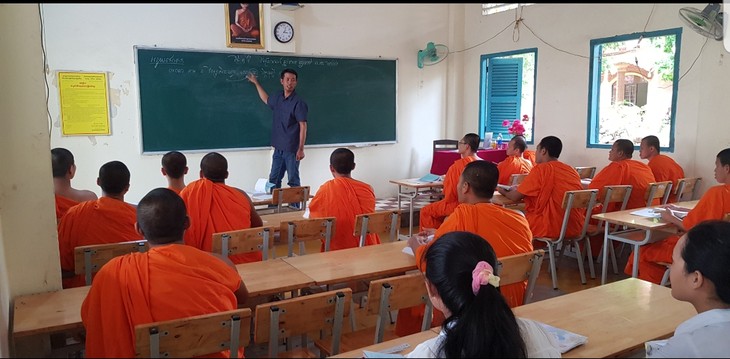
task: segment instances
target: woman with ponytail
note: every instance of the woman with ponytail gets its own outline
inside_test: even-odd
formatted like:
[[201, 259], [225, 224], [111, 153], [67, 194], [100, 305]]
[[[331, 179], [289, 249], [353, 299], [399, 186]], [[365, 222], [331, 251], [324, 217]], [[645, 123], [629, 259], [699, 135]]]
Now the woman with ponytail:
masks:
[[436, 309], [442, 311], [446, 319], [443, 323], [441, 332], [437, 337], [419, 344], [407, 357], [465, 358], [469, 357], [494, 358], [524, 358], [529, 357], [560, 358], [560, 351], [554, 338], [537, 323], [529, 319], [516, 318], [499, 290], [499, 277], [494, 274], [497, 258], [490, 244], [478, 235], [468, 232], [451, 232], [444, 235], [429, 247], [423, 259], [426, 263], [425, 280], [430, 299]]

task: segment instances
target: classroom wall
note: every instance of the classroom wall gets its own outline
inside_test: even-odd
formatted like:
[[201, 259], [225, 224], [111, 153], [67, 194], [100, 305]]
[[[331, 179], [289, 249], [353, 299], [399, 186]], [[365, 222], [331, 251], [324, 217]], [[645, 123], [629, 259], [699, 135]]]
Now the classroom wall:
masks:
[[[125, 5], [114, 4], [88, 5], [43, 4], [50, 87], [49, 110], [53, 119], [50, 145], [65, 147], [74, 152], [78, 170], [72, 185], [101, 193], [95, 182], [100, 165], [111, 160], [121, 160], [131, 169], [131, 186], [125, 200], [135, 202], [153, 188], [167, 185], [160, 171], [160, 155], [141, 155], [138, 93], [134, 61], [133, 45], [228, 51], [223, 20], [224, 8], [223, 4]], [[372, 185], [378, 197], [395, 195], [397, 188], [387, 180], [425, 175], [430, 169], [433, 139], [445, 137], [447, 129], [451, 137], [461, 136], [455, 128], [460, 127], [460, 106], [448, 107], [447, 88], [453, 88], [456, 95], [462, 91], [458, 81], [458, 71], [450, 71], [447, 62], [422, 69], [416, 67], [416, 54], [428, 41], [447, 42], [451, 33], [451, 16], [462, 17], [461, 5], [379, 5], [305, 4], [303, 8], [288, 13], [295, 21], [296, 54], [370, 58], [397, 58], [397, 143], [352, 149], [355, 153], [357, 166], [352, 176]], [[57, 70], [105, 71], [109, 73], [111, 97], [111, 136], [61, 136], [56, 74]], [[244, 151], [222, 152], [229, 162], [229, 184], [251, 190], [257, 178], [268, 176], [272, 150], [250, 150]], [[313, 192], [324, 182], [332, 178], [328, 168], [330, 154], [334, 148], [307, 148], [299, 169], [303, 184], [312, 186]], [[199, 178], [199, 161], [205, 153], [188, 153], [189, 172], [186, 182]], [[235, 49], [243, 53], [252, 49]], [[307, 93], [299, 93], [306, 99]]]
[[50, 145], [45, 100], [45, 90], [38, 4], [9, 5], [0, 3], [0, 46], [3, 54], [0, 58], [0, 82], [2, 89], [0, 96], [0, 129], [0, 182], [0, 357], [9, 357], [8, 338], [12, 298], [18, 295], [61, 289], [61, 281], [56, 229], [52, 177], [49, 152]]
[[[561, 137], [564, 147], [560, 160], [575, 166], [596, 165], [599, 170], [608, 164], [608, 149], [586, 149], [589, 63], [589, 44], [591, 39], [601, 38], [638, 32], [658, 30], [683, 27], [680, 57], [680, 75], [685, 74], [697, 58], [691, 70], [679, 83], [675, 130], [675, 148], [673, 153], [665, 153], [676, 160], [684, 169], [686, 176], [703, 176], [701, 194], [709, 187], [717, 184], [713, 177], [715, 157], [719, 151], [730, 146], [728, 114], [730, 106], [727, 96], [730, 91], [730, 61], [722, 42], [709, 39], [697, 59], [706, 38], [684, 25], [678, 14], [680, 8], [688, 6], [703, 9], [706, 4], [536, 4], [522, 8], [523, 23], [519, 28], [519, 33], [512, 33], [513, 26], [491, 40], [466, 52], [451, 57], [453, 67], [459, 61], [464, 68], [462, 106], [465, 114], [463, 124], [465, 130], [478, 130], [478, 123], [480, 55], [534, 47], [538, 48], [537, 79], [535, 114], [535, 136], [537, 140], [549, 135]], [[463, 9], [465, 21], [463, 43], [451, 45], [452, 50], [462, 49], [476, 45], [497, 34], [515, 19], [515, 10], [482, 17], [480, 4], [466, 4]], [[558, 49], [583, 56], [578, 57], [556, 50], [551, 45]], [[647, 24], [653, 5], [655, 10]], [[638, 150], [633, 158], [639, 160]]]

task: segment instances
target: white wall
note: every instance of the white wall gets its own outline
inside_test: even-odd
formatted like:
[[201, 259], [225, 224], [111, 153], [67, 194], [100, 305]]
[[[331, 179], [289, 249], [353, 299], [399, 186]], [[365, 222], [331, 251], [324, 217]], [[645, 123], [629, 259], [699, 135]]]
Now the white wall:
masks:
[[[66, 147], [74, 153], [78, 169], [72, 185], [101, 193], [95, 182], [100, 165], [111, 160], [121, 160], [131, 169], [131, 185], [126, 201], [136, 202], [152, 188], [167, 185], [159, 170], [161, 155], [141, 155], [138, 89], [134, 60], [133, 45], [232, 51], [225, 44], [224, 8], [223, 4], [133, 5], [79, 5], [43, 4], [51, 97], [49, 101], [49, 110], [53, 119], [51, 134], [51, 147]], [[451, 5], [375, 5], [307, 4], [303, 8], [288, 13], [295, 20], [296, 36], [296, 54], [372, 58], [397, 58], [397, 144], [354, 149], [357, 165], [353, 176], [372, 185], [378, 197], [394, 195], [397, 188], [387, 180], [424, 175], [430, 168], [432, 139], [445, 137], [444, 119], [447, 111], [446, 87], [451, 86], [460, 91], [460, 86], [448, 85], [447, 64], [417, 69], [416, 54], [428, 41], [447, 42], [449, 35], [449, 17]], [[57, 70], [105, 71], [109, 73], [112, 102], [111, 136], [61, 136], [56, 75]], [[271, 150], [222, 152], [229, 162], [229, 184], [251, 190], [257, 178], [267, 177], [271, 159]], [[300, 164], [302, 183], [312, 186], [313, 191], [331, 177], [328, 168], [330, 154], [334, 148], [305, 148], [306, 157]], [[200, 160], [205, 153], [191, 153], [187, 155], [190, 169], [186, 182], [198, 178]], [[450, 137], [461, 136], [452, 130]], [[235, 49], [242, 52], [255, 50]], [[267, 42], [275, 41], [269, 36]]]
[[[589, 44], [592, 39], [642, 32], [646, 23], [646, 31], [683, 27], [680, 58], [680, 75], [686, 73], [697, 56], [706, 38], [684, 25], [678, 15], [680, 7], [690, 6], [702, 9], [705, 4], [537, 4], [525, 7], [522, 12], [524, 23], [519, 28], [519, 36], [510, 28], [495, 38], [471, 50], [450, 58], [454, 61], [458, 58], [464, 66], [463, 90], [464, 128], [477, 128], [479, 99], [479, 55], [534, 47], [538, 48], [535, 137], [537, 141], [549, 134], [562, 138], [564, 147], [560, 160], [575, 166], [595, 165], [600, 169], [608, 164], [608, 149], [586, 149], [589, 63]], [[675, 130], [675, 151], [666, 154], [674, 158], [684, 169], [687, 176], [700, 176], [704, 178], [702, 193], [709, 186], [716, 184], [713, 174], [715, 156], [721, 150], [730, 146], [730, 122], [727, 117], [730, 112], [730, 102], [727, 98], [730, 88], [730, 59], [721, 42], [709, 39], [693, 68], [679, 83]], [[482, 17], [480, 4], [466, 4], [464, 8], [465, 16], [464, 42], [451, 49], [472, 47], [495, 35], [516, 18], [514, 10]], [[584, 56], [576, 57], [557, 50], [541, 41], [528, 28], [543, 40], [558, 49]], [[648, 19], [654, 5], [654, 11], [648, 23]], [[639, 159], [637, 150], [633, 159]]]

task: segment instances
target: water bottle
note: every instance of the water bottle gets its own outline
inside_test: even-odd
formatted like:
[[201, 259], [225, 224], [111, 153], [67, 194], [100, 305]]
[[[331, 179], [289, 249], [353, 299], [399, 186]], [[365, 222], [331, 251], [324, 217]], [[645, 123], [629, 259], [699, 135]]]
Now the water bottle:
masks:
[[503, 140], [501, 133], [498, 133], [497, 138], [497, 149], [501, 149], [502, 148], [502, 144]]

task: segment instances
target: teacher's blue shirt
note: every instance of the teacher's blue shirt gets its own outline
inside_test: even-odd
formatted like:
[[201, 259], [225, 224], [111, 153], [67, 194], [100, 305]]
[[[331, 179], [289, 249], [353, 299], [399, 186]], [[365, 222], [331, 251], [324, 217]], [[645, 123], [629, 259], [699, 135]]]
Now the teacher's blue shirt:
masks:
[[268, 98], [268, 105], [273, 111], [273, 117], [271, 137], [271, 144], [275, 149], [287, 152], [297, 152], [299, 143], [299, 122], [307, 122], [308, 106], [294, 91], [288, 98], [284, 98], [284, 92], [282, 91]]

